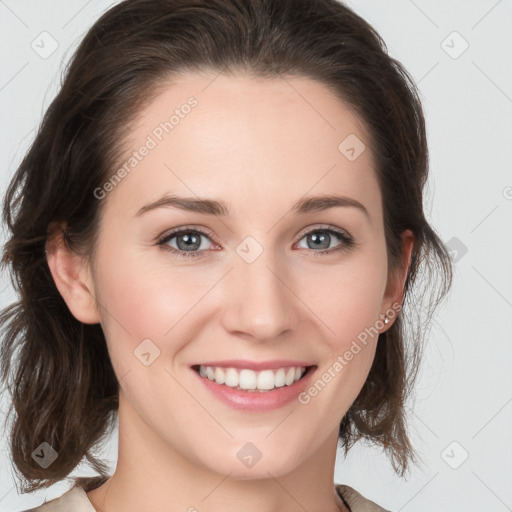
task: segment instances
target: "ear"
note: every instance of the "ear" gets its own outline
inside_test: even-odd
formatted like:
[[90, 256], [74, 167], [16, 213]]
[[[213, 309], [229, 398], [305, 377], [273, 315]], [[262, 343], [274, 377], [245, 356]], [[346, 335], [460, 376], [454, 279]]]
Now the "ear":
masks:
[[383, 298], [381, 316], [382, 319], [388, 310], [394, 311], [395, 313], [386, 327], [382, 332], [390, 328], [396, 316], [397, 308], [399, 304], [401, 308], [405, 290], [405, 283], [408, 275], [414, 243], [414, 235], [412, 231], [408, 229], [401, 234], [402, 246], [401, 262], [398, 268], [390, 275]]
[[88, 324], [99, 323], [100, 319], [95, 297], [92, 275], [88, 259], [69, 248], [64, 239], [65, 226], [52, 224], [46, 244], [46, 254], [48, 265], [57, 288], [74, 317], [81, 322]]

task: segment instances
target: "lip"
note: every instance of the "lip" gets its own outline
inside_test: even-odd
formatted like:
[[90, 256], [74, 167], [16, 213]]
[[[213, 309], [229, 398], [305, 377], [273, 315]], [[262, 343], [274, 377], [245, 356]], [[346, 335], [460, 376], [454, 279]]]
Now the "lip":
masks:
[[255, 361], [236, 359], [238, 360], [224, 360], [220, 361], [204, 362], [193, 365], [193, 367], [205, 366], [216, 367], [244, 369], [250, 369], [254, 371], [262, 371], [268, 369], [276, 369], [288, 367], [303, 367], [314, 366], [308, 362], [288, 359], [272, 360], [259, 362]]
[[[289, 386], [279, 387], [267, 392], [249, 391], [235, 389], [200, 376], [198, 372], [192, 368], [190, 369], [196, 377], [210, 393], [223, 403], [235, 409], [247, 411], [260, 412], [275, 410], [285, 406], [294, 400], [302, 392], [309, 386], [318, 367], [315, 365], [307, 365], [295, 362], [289, 366], [304, 366], [308, 369], [301, 379]], [[214, 364], [202, 364], [205, 366], [221, 366], [219, 361]], [[279, 361], [277, 368], [283, 367], [283, 361]], [[263, 369], [270, 369], [268, 363]], [[262, 362], [255, 365], [262, 367]], [[249, 368], [246, 366], [238, 366], [236, 367]]]

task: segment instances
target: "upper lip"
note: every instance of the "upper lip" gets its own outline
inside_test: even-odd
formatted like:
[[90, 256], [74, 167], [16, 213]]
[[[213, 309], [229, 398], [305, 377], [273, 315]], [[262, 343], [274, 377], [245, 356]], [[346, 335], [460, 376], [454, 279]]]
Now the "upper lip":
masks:
[[217, 367], [246, 369], [250, 369], [254, 371], [260, 371], [268, 369], [275, 369], [287, 367], [305, 367], [314, 366], [307, 362], [287, 359], [272, 360], [259, 362], [255, 361], [236, 359], [238, 360], [227, 360], [203, 362], [192, 366], [204, 366]]

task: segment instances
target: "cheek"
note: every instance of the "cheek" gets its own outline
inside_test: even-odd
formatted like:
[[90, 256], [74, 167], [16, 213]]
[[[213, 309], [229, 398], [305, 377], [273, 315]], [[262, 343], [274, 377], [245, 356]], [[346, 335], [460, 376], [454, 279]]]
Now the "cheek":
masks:
[[369, 327], [374, 326], [381, 312], [382, 302], [387, 280], [387, 262], [384, 250], [378, 247], [373, 250], [368, 249], [352, 256], [339, 264], [314, 270], [303, 270], [301, 281], [300, 287], [303, 291], [300, 295], [302, 300], [316, 316], [326, 334], [326, 339], [332, 349], [341, 350], [355, 338]]
[[184, 319], [187, 314], [205, 293], [204, 286], [200, 284], [198, 275], [165, 265], [165, 259], [153, 261], [149, 258], [136, 255], [127, 257], [128, 251], [115, 251], [112, 246], [104, 248], [101, 266], [97, 276], [97, 296], [100, 306], [102, 325], [114, 362], [124, 360], [125, 364], [142, 341], [150, 338], [160, 351], [177, 350], [177, 347], [169, 346], [172, 341], [172, 329]]
[[[124, 366], [132, 362], [133, 352], [144, 340], [149, 339], [163, 352], [177, 353], [187, 338], [183, 335], [194, 323], [199, 325], [226, 301], [220, 296], [212, 304], [211, 299], [222, 287], [212, 289], [226, 269], [214, 265], [198, 266], [193, 263], [169, 261], [172, 257], [162, 253], [154, 254], [154, 248], [138, 252], [121, 245], [121, 240], [112, 236], [102, 249], [101, 265], [96, 280], [98, 284], [97, 295], [101, 305], [102, 324], [114, 362], [123, 360]], [[337, 263], [322, 264], [308, 259], [299, 260], [296, 267], [285, 271], [284, 280], [291, 284], [290, 289], [298, 291], [299, 302], [294, 306], [302, 310], [308, 321], [325, 334], [325, 348], [330, 352], [343, 353], [362, 332], [379, 318], [386, 277], [386, 262], [385, 247], [366, 245], [355, 253], [348, 254]], [[211, 298], [203, 300], [210, 290]]]
[[[375, 250], [346, 265], [339, 267], [334, 273], [322, 275], [314, 282], [320, 287], [310, 288], [308, 299], [311, 309], [318, 313], [319, 320], [317, 324], [325, 333], [324, 356], [315, 381], [299, 397], [299, 401], [307, 409], [310, 405], [318, 410], [326, 411], [323, 424], [328, 425], [338, 424], [359, 393], [365, 382], [374, 360], [379, 328], [376, 324], [380, 317], [382, 302], [387, 276], [387, 262], [384, 256]], [[325, 290], [323, 294], [319, 293], [320, 289]]]

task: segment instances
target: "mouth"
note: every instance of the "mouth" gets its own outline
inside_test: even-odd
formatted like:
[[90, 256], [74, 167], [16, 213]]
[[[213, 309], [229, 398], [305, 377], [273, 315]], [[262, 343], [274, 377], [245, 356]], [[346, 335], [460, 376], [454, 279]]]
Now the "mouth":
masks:
[[219, 385], [231, 388], [234, 390], [251, 392], [256, 393], [267, 393], [278, 389], [292, 386], [299, 381], [303, 379], [312, 371], [316, 368], [316, 365], [302, 366], [285, 366], [273, 368], [268, 368], [257, 371], [249, 368], [226, 366], [204, 365], [194, 365], [191, 367], [201, 378], [209, 380]]

